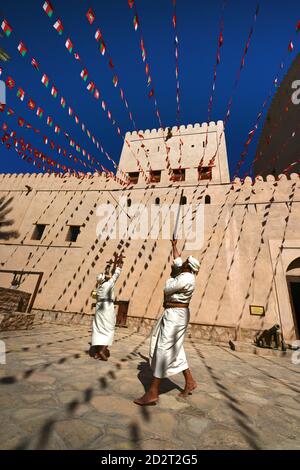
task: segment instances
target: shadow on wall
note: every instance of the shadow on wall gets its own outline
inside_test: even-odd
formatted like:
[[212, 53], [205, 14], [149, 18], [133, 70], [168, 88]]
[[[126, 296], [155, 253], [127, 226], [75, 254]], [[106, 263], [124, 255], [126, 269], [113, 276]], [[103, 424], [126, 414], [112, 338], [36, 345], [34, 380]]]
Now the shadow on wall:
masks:
[[10, 198], [6, 200], [5, 201], [5, 197], [1, 197], [0, 200], [0, 240], [8, 240], [11, 238], [17, 238], [19, 237], [19, 233], [17, 231], [13, 230], [7, 230], [7, 227], [11, 227], [14, 223], [14, 220], [7, 218], [8, 214], [12, 211], [11, 203], [13, 199], [14, 198]]

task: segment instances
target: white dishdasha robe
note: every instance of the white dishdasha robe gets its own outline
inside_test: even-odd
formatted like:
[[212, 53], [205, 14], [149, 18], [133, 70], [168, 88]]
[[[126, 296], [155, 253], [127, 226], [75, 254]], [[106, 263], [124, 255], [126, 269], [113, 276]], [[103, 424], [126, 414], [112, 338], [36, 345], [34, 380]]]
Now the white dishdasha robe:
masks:
[[[188, 369], [188, 365], [183, 345], [185, 335], [189, 321], [190, 315], [189, 308], [166, 308], [153, 330], [150, 345], [150, 362], [154, 377], [159, 378], [163, 378], [171, 376]], [[195, 288], [195, 275], [188, 272], [184, 272], [173, 278], [168, 279], [164, 288], [165, 302], [172, 302], [189, 303]], [[183, 263], [181, 258], [176, 258], [174, 261], [174, 267], [180, 267]]]
[[101, 345], [105, 346], [112, 345], [114, 337], [116, 320], [116, 315], [114, 307], [114, 286], [121, 273], [121, 269], [117, 267], [113, 275], [110, 279], [99, 286], [96, 291], [96, 313], [93, 321], [92, 334], [92, 346]]

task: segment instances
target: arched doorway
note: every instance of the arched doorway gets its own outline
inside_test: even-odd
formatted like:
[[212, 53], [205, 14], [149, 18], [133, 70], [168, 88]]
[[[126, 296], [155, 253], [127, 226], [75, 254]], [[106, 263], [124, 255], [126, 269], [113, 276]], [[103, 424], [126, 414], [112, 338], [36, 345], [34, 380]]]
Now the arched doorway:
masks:
[[296, 333], [298, 338], [300, 338], [300, 258], [297, 258], [288, 266], [286, 274], [291, 306], [293, 314]]

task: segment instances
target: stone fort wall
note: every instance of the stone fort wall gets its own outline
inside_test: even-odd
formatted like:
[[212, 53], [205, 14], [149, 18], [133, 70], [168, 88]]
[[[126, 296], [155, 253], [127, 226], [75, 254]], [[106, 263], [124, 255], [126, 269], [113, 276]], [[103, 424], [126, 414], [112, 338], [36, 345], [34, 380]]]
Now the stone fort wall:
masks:
[[[100, 175], [89, 175], [81, 180], [68, 176], [63, 178], [37, 174], [1, 174], [0, 179], [1, 214], [12, 225], [0, 229], [0, 287], [10, 288], [13, 270], [26, 272], [20, 287], [22, 291], [33, 293], [37, 286], [37, 280], [42, 273], [33, 307], [36, 312], [67, 312], [93, 315], [94, 307], [90, 292], [94, 288], [96, 275], [103, 270], [115, 251], [124, 250], [126, 258], [121, 277], [116, 288], [117, 300], [129, 301], [128, 323], [133, 326], [144, 324], [150, 325], [162, 311], [162, 290], [170, 271], [171, 254], [169, 241], [160, 239], [153, 240], [146, 236], [136, 240], [114, 239], [99, 240], [96, 235], [98, 222], [97, 207], [108, 202], [117, 209], [120, 196], [131, 200], [131, 207], [125, 209], [134, 220], [135, 203], [142, 203], [149, 208], [158, 197], [160, 205], [176, 203], [183, 188], [188, 204], [204, 205], [204, 244], [189, 251], [184, 249], [183, 256], [192, 254], [200, 259], [201, 267], [197, 280], [196, 291], [191, 304], [191, 322], [197, 335], [209, 339], [215, 334], [220, 337], [253, 338], [255, 332], [281, 322], [286, 338], [295, 338], [297, 334], [286, 283], [286, 273], [291, 262], [300, 256], [300, 184], [298, 175], [294, 174], [288, 179], [282, 174], [276, 182], [273, 176], [262, 179], [228, 182], [205, 182], [195, 183], [188, 181], [170, 184], [164, 181], [148, 186], [142, 181], [124, 188]], [[81, 225], [81, 231], [76, 242], [66, 241], [69, 225]], [[42, 240], [31, 240], [36, 223], [47, 225]], [[263, 305], [267, 311], [263, 317], [250, 315], [249, 305]], [[16, 231], [19, 237], [4, 237], [7, 231]], [[160, 227], [165, 226], [162, 219]]]

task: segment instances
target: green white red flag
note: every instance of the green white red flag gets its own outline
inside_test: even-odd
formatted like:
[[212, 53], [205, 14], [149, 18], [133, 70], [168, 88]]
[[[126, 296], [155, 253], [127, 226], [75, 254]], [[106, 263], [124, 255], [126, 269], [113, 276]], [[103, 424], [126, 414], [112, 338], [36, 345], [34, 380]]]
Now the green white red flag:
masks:
[[70, 53], [72, 53], [73, 48], [73, 44], [69, 38], [68, 38], [65, 44], [65, 46]]
[[80, 75], [83, 80], [86, 81], [88, 77], [88, 72], [86, 68], [84, 68], [81, 72], [81, 74]]
[[11, 27], [8, 23], [7, 20], [4, 19], [1, 24], [1, 27], [6, 36], [9, 37], [12, 32], [12, 28]]
[[102, 38], [102, 34], [100, 30], [98, 29], [95, 34], [95, 38], [97, 42]]
[[45, 85], [43, 86], [48, 87], [49, 83], [49, 79], [44, 73], [41, 80], [41, 82]]
[[38, 72], [39, 70], [39, 65], [37, 61], [33, 58], [32, 59], [31, 64]]
[[106, 50], [106, 47], [104, 42], [103, 39], [100, 39], [100, 51], [102, 55], [104, 55]]
[[95, 88], [95, 84], [94, 82], [90, 82], [87, 87], [87, 90], [91, 92], [93, 92], [94, 88]]
[[39, 118], [42, 118], [43, 114], [43, 110], [39, 107], [38, 106], [37, 111], [36, 113]]
[[58, 19], [54, 24], [53, 26], [56, 31], [57, 31], [59, 35], [63, 35], [62, 34], [64, 30], [62, 23], [60, 19]]
[[136, 14], [133, 19], [133, 23], [135, 31], [137, 31], [139, 24], [138, 16]]
[[23, 89], [22, 88], [18, 88], [17, 95], [18, 98], [22, 101], [23, 101], [25, 97], [25, 93]]
[[18, 50], [23, 57], [25, 56], [27, 52], [27, 48], [25, 46], [23, 42], [20, 42], [18, 46]]
[[50, 2], [51, 1], [45, 1], [43, 5], [43, 8], [45, 12], [48, 16], [49, 17], [51, 18], [53, 14], [53, 10], [54, 11], [52, 6]]

